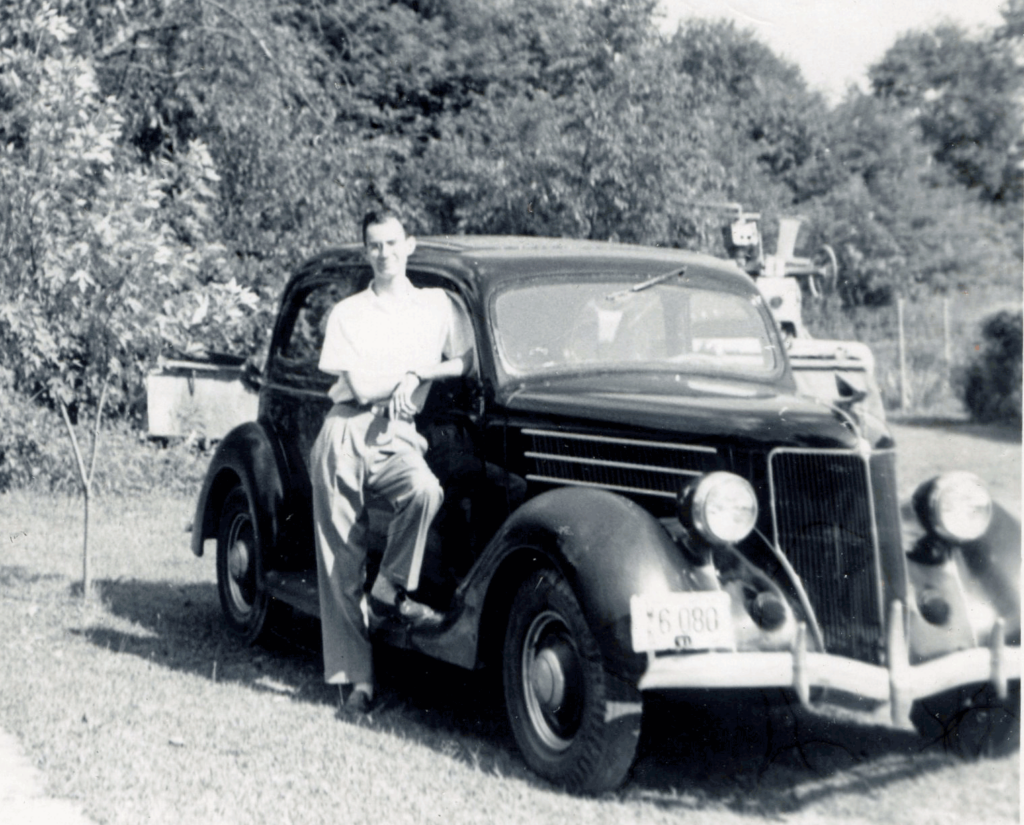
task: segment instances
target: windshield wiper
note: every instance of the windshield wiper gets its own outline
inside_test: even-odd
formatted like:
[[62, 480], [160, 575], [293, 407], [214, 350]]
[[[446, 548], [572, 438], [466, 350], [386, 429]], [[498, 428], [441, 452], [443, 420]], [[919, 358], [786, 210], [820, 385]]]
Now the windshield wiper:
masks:
[[686, 266], [654, 276], [627, 289], [615, 291], [605, 296], [606, 301], [612, 302], [647, 289], [651, 287], [677, 277], [685, 276]]

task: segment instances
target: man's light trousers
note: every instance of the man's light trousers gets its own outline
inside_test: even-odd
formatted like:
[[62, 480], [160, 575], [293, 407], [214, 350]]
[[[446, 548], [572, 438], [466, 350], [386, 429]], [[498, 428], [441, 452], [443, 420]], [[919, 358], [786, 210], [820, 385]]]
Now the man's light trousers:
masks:
[[335, 684], [373, 681], [372, 649], [360, 601], [364, 596], [366, 569], [366, 519], [361, 519], [368, 497], [389, 501], [394, 511], [379, 572], [399, 587], [413, 592], [418, 586], [429, 527], [441, 505], [443, 495], [440, 484], [423, 459], [427, 444], [410, 421], [391, 421], [345, 403], [333, 406], [312, 448], [310, 465], [325, 673], [325, 681]]

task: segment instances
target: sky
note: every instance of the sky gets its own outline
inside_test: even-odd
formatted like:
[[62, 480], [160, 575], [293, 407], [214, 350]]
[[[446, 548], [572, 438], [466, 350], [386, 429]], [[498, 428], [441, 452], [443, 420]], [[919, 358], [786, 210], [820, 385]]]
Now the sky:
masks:
[[688, 16], [731, 19], [742, 28], [749, 28], [776, 53], [799, 65], [810, 87], [824, 93], [831, 103], [838, 103], [849, 84], [856, 83], [866, 90], [866, 72], [869, 66], [879, 60], [900, 35], [910, 30], [927, 30], [944, 21], [958, 23], [969, 31], [997, 26], [1003, 21], [999, 12], [1004, 0], [660, 0], [666, 31], [674, 31], [679, 21]]

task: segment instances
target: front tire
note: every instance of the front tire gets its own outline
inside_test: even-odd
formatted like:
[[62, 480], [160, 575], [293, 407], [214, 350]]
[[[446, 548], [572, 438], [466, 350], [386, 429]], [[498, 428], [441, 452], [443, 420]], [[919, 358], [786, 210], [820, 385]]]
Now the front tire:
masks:
[[271, 599], [263, 585], [263, 567], [264, 553], [254, 511], [243, 488], [237, 486], [226, 496], [220, 515], [217, 538], [217, 573], [218, 591], [223, 612], [230, 630], [251, 644], [260, 638], [267, 627]]
[[506, 708], [516, 742], [528, 766], [544, 778], [575, 792], [598, 793], [617, 788], [624, 780], [634, 760], [639, 738], [642, 706], [640, 690], [606, 671], [599, 647], [566, 580], [554, 571], [538, 571], [525, 580], [513, 602], [506, 632], [503, 661], [503, 679]]

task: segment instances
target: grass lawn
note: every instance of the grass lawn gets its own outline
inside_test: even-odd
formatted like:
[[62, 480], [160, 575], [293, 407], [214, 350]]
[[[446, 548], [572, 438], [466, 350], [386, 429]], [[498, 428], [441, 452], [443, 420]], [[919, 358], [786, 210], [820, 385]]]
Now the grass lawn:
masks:
[[100, 499], [93, 508], [92, 565], [98, 599], [83, 604], [74, 585], [80, 574], [81, 514], [78, 500], [17, 492], [0, 496], [0, 726], [14, 733], [46, 776], [51, 794], [77, 799], [91, 818], [112, 823], [466, 822], [729, 823], [769, 819], [789, 822], [954, 823], [1019, 821], [1019, 755], [968, 764], [906, 733], [848, 723], [826, 723], [803, 712], [765, 711], [759, 696], [685, 705], [651, 702], [635, 774], [621, 792], [601, 799], [577, 799], [545, 786], [521, 764], [489, 679], [394, 653], [381, 661], [383, 705], [365, 721], [335, 719], [335, 694], [322, 683], [317, 627], [307, 621], [266, 647], [244, 647], [225, 633], [217, 600], [213, 558], [193, 558], [184, 529], [193, 501], [166, 495]]

